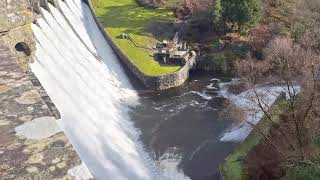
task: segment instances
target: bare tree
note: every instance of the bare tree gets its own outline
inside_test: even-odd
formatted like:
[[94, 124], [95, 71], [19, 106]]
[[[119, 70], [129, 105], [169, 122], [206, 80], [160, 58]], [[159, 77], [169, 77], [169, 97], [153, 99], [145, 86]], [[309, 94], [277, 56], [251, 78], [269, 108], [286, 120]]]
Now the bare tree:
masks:
[[[317, 110], [320, 105], [320, 83], [318, 79], [320, 61], [319, 56], [310, 49], [303, 48], [295, 43], [290, 39], [286, 38], [276, 37], [265, 50], [265, 60], [257, 60], [249, 57], [236, 63], [235, 67], [241, 80], [249, 84], [254, 96], [249, 99], [255, 103], [258, 108], [257, 110], [263, 113], [264, 117], [274, 125], [279, 127], [279, 123], [272, 114], [271, 106], [266, 102], [265, 97], [273, 94], [260, 93], [257, 89], [257, 84], [266, 83], [271, 84], [281, 85], [287, 96], [288, 106], [285, 113], [285, 121], [292, 124], [281, 130], [282, 137], [286, 145], [274, 143], [262, 130], [257, 129], [270, 144], [281, 154], [287, 159], [295, 159], [300, 162], [307, 160], [310, 155], [310, 149], [313, 140], [319, 136], [317, 129], [319, 126], [319, 119], [320, 115]], [[247, 122], [253, 126], [256, 124]], [[293, 153], [288, 153], [289, 150]]]

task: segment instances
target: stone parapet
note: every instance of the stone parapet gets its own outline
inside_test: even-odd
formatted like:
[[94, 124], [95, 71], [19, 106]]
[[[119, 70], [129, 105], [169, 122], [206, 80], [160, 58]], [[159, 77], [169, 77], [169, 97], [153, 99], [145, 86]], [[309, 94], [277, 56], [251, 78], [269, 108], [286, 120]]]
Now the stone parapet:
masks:
[[22, 72], [15, 57], [4, 44], [0, 39], [0, 101], [0, 109], [0, 179], [64, 179], [71, 179], [75, 178], [70, 175], [74, 168], [82, 167], [80, 159], [64, 134], [58, 125], [54, 116], [39, 94], [37, 90], [31, 82], [26, 74]]
[[[31, 27], [31, 23], [40, 16], [41, 12], [40, 4], [42, 6], [48, 5], [46, 0], [2, 0], [0, 3], [0, 102], [0, 179], [93, 179], [89, 171], [80, 159], [73, 147], [57, 123], [57, 119], [60, 119], [60, 113], [51, 100], [37, 79], [30, 70], [29, 65], [35, 58], [36, 44]], [[84, 171], [87, 172], [85, 177], [82, 176]], [[52, 4], [57, 1], [49, 0]]]
[[21, 0], [17, 1], [11, 0], [1, 0], [0, 3], [0, 32], [5, 32], [15, 28], [21, 26], [31, 23], [34, 19], [34, 14], [33, 16], [31, 1], [29, 0]]

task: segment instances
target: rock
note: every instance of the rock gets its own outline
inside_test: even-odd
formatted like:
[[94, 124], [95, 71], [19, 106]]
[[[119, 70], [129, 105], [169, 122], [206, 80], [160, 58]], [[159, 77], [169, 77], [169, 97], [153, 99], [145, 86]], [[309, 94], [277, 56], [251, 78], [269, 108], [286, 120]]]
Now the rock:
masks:
[[85, 180], [94, 179], [86, 165], [86, 164], [83, 163], [79, 165], [72, 168], [68, 170], [68, 175], [72, 176], [73, 177], [77, 180]]
[[39, 94], [38, 94], [36, 90], [32, 90], [30, 91], [24, 92], [21, 97], [15, 99], [15, 101], [19, 103], [20, 104], [34, 104], [38, 101], [40, 100]]
[[30, 112], [33, 112], [34, 110], [34, 108], [30, 106], [28, 108], [27, 106], [27, 110]]
[[43, 117], [37, 118], [31, 121], [25, 123], [15, 128], [16, 134], [17, 136], [21, 136], [25, 137], [29, 139], [34, 139], [39, 140], [50, 137], [60, 132], [61, 132], [61, 130], [56, 121], [53, 117], [52, 117], [46, 116], [48, 117]]
[[9, 90], [11, 89], [7, 86], [3, 84], [0, 84], [0, 93], [3, 93], [8, 91]]
[[14, 150], [20, 148], [22, 145], [21, 144], [17, 142], [14, 142], [8, 146], [7, 149], [8, 150]]
[[24, 149], [23, 151], [26, 153], [31, 154], [35, 154], [43, 151], [49, 144], [49, 143], [45, 141], [46, 142], [41, 142], [41, 141], [37, 143], [31, 144]]
[[65, 176], [60, 180], [74, 180], [75, 178], [69, 175], [67, 175]]
[[60, 162], [62, 163], [58, 163], [56, 166], [61, 169], [65, 168], [67, 166], [65, 162]]
[[32, 116], [30, 115], [25, 115], [27, 116], [23, 116], [19, 117], [19, 120], [21, 121], [28, 122], [26, 121], [31, 121], [32, 120]]
[[30, 166], [32, 167], [27, 167], [26, 170], [28, 173], [33, 173], [38, 172], [38, 168], [34, 166]]
[[4, 126], [10, 124], [10, 121], [2, 120], [0, 120], [0, 126]]
[[30, 157], [29, 158], [27, 161], [27, 163], [32, 164], [40, 163], [43, 159], [43, 154], [39, 153], [37, 154], [35, 154]]
[[56, 167], [54, 166], [50, 166], [49, 169], [51, 171], [55, 171], [56, 169]]
[[52, 163], [55, 164], [59, 163], [61, 160], [60, 158], [56, 158], [52, 160]]

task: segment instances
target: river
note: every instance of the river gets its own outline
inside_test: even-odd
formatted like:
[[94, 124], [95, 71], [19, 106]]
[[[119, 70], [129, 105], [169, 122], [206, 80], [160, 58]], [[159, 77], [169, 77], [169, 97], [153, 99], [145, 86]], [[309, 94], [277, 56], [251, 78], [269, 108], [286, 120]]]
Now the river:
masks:
[[59, 124], [72, 143], [80, 157], [96, 179], [125, 180], [154, 180], [159, 179], [180, 180], [184, 179], [203, 180], [209, 180], [219, 179], [218, 165], [234, 148], [239, 143], [227, 142], [221, 142], [220, 138], [230, 124], [221, 117], [220, 113], [223, 108], [224, 97], [220, 93], [220, 80], [205, 74], [193, 74], [190, 80], [181, 87], [162, 92], [141, 90], [134, 79], [129, 79], [126, 71], [122, 66], [95, 23], [87, 5], [78, 0], [67, 0], [63, 2], [59, 0], [61, 11], [50, 5], [50, 12], [43, 9], [44, 17], [38, 20], [32, 27], [37, 43], [36, 59], [31, 68], [61, 113]]

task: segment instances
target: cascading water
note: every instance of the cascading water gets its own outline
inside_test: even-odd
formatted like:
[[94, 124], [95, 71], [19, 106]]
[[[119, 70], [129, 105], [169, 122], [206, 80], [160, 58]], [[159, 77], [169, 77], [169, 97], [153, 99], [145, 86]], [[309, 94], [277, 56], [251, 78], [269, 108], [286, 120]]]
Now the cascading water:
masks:
[[[74, 146], [81, 158], [91, 171], [95, 178], [102, 179], [123, 180], [128, 179], [139, 180], [162, 179], [164, 175], [158, 175], [155, 163], [145, 151], [139, 140], [139, 132], [133, 125], [128, 115], [128, 107], [137, 104], [139, 100], [129, 81], [114, 54], [95, 23], [87, 5], [78, 0], [66, 0], [65, 2], [59, 1], [61, 11], [50, 5], [50, 13], [43, 9], [44, 18], [37, 21], [32, 27], [37, 42], [36, 61], [30, 66], [61, 113], [60, 125]], [[177, 179], [174, 177], [165, 177], [171, 179]], [[185, 177], [183, 174], [176, 177]]]

